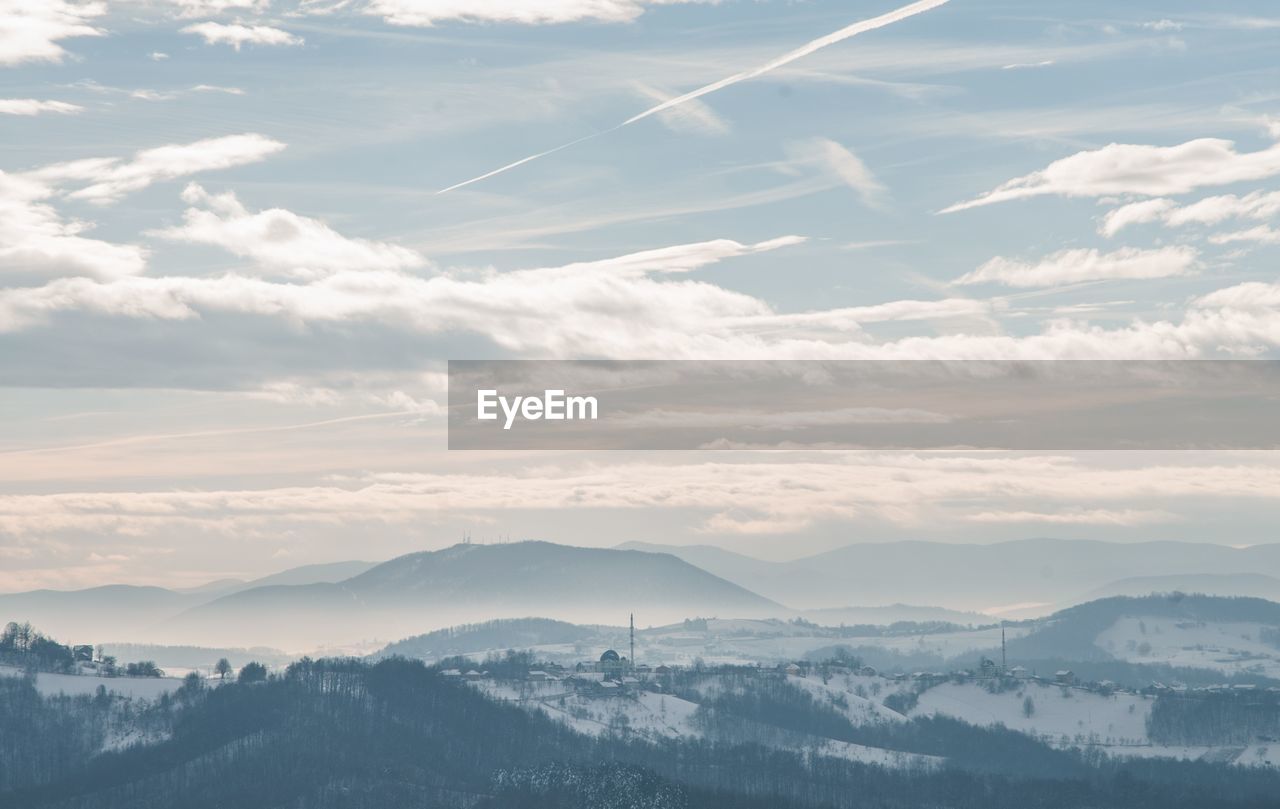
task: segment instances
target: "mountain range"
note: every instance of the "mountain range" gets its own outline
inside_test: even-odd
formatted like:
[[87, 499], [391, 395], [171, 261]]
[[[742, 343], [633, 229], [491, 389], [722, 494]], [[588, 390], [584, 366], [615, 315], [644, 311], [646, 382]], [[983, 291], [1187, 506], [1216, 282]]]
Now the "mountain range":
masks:
[[0, 621], [29, 620], [42, 630], [78, 643], [113, 641], [218, 645], [268, 645], [298, 652], [329, 645], [392, 640], [463, 623], [534, 615], [583, 624], [624, 625], [632, 612], [642, 626], [659, 625], [690, 617], [803, 618], [824, 625], [926, 621], [977, 623], [993, 620], [977, 610], [1001, 617], [1040, 614], [1101, 597], [1177, 591], [1280, 599], [1280, 544], [1238, 549], [1220, 545], [1172, 542], [1120, 544], [1077, 540], [1034, 539], [985, 545], [911, 542], [857, 544], [790, 561], [767, 561], [710, 546], [671, 546], [631, 543], [615, 548], [580, 548], [535, 541], [488, 545], [463, 544], [437, 551], [412, 553], [380, 563], [353, 561], [298, 567], [252, 581], [224, 580], [185, 590], [115, 585], [72, 591], [41, 590], [0, 596]]
[[911, 541], [855, 544], [789, 561], [765, 561], [711, 546], [669, 546], [627, 542], [622, 548], [672, 553], [712, 573], [796, 609], [816, 609], [848, 604], [934, 604], [1013, 617], [1027, 613], [1042, 614], [1105, 594], [1142, 594], [1180, 589], [1223, 595], [1263, 595], [1263, 580], [1240, 578], [1240, 574], [1280, 575], [1280, 543], [1239, 548], [1218, 544], [1163, 541], [1131, 543], [1113, 543], [1087, 540], [1031, 539], [987, 544], [969, 544]]

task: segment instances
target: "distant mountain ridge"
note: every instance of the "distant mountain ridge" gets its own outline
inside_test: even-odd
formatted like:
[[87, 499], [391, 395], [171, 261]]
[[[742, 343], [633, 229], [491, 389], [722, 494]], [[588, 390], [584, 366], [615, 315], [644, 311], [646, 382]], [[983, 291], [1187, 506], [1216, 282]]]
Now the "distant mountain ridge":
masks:
[[377, 563], [361, 561], [343, 561], [290, 568], [255, 580], [221, 579], [191, 588], [171, 589], [155, 586], [117, 584], [76, 590], [58, 590], [46, 589], [0, 595], [0, 624], [8, 621], [29, 622], [46, 633], [68, 638], [73, 642], [133, 640], [148, 638], [151, 628], [158, 623], [199, 605], [232, 593], [276, 583], [306, 584], [344, 579], [368, 569]]
[[259, 587], [231, 594], [194, 608], [173, 619], [166, 628], [170, 633], [274, 645], [379, 638], [392, 639], [446, 626], [499, 617], [535, 615], [594, 623], [623, 623], [631, 612], [641, 613], [648, 623], [663, 623], [698, 615], [768, 616], [788, 612], [783, 606], [668, 554], [568, 546], [534, 541], [492, 545], [460, 545], [397, 557], [340, 583]]
[[[1280, 543], [1241, 548], [1205, 543], [1163, 541], [1127, 543], [1042, 538], [983, 544], [908, 541], [852, 544], [816, 555], [782, 562], [760, 560], [711, 546], [682, 547], [629, 542], [620, 547], [672, 553], [762, 595], [798, 609], [815, 609], [853, 602], [862, 605], [893, 604], [939, 604], [951, 609], [991, 612], [1013, 605], [1041, 605], [1043, 612], [1087, 598], [1090, 593], [1123, 579], [1159, 576], [1261, 574], [1280, 577]], [[1218, 595], [1249, 595], [1224, 589]], [[1218, 581], [1224, 588], [1232, 582], [1226, 579]]]

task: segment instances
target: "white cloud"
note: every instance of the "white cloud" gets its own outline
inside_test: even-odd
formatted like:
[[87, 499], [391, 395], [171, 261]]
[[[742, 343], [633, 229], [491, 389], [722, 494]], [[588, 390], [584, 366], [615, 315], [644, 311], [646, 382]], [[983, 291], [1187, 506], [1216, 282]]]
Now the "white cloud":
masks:
[[201, 36], [207, 44], [228, 44], [238, 51], [246, 44], [273, 46], [294, 46], [304, 44], [302, 38], [281, 29], [263, 25], [248, 26], [239, 24], [227, 24], [212, 22], [204, 22], [183, 27], [182, 32]]
[[1097, 150], [1081, 152], [1054, 162], [1044, 169], [1009, 181], [994, 190], [969, 201], [955, 204], [943, 210], [943, 214], [996, 203], [1045, 195], [1072, 197], [1101, 197], [1117, 195], [1162, 196], [1187, 193], [1198, 188], [1260, 179], [1280, 174], [1280, 143], [1255, 152], [1238, 152], [1233, 141], [1213, 138], [1202, 138], [1171, 147], [1127, 144], [1112, 144]]
[[859, 157], [840, 144], [826, 138], [816, 138], [788, 144], [788, 152], [792, 160], [811, 164], [839, 179], [845, 185], [857, 192], [864, 204], [873, 207], [881, 206], [886, 189]]
[[210, 194], [196, 184], [191, 184], [183, 192], [182, 199], [192, 207], [185, 212], [183, 225], [154, 232], [153, 235], [172, 240], [218, 246], [238, 256], [245, 257], [268, 269], [289, 271], [304, 276], [347, 270], [396, 270], [424, 266], [426, 260], [415, 251], [388, 243], [344, 237], [320, 221], [277, 208], [251, 213], [243, 206], [233, 193]]
[[[1245, 462], [1171, 462], [1152, 465], [1095, 465], [1069, 458], [843, 453], [755, 456], [749, 463], [729, 452], [710, 460], [540, 464], [514, 470], [488, 473], [388, 473], [363, 475], [344, 484], [202, 491], [92, 491], [0, 495], [0, 533], [20, 537], [72, 530], [138, 535], [182, 528], [232, 533], [254, 532], [265, 527], [374, 522], [406, 525], [437, 514], [475, 514], [493, 511], [615, 509], [706, 513], [699, 530], [709, 533], [770, 533], [802, 530], [821, 520], [877, 519], [906, 526], [936, 524], [955, 519], [985, 522], [1042, 522], [1062, 524], [1136, 525], [1177, 520], [1176, 510], [1194, 498], [1226, 497], [1266, 503], [1280, 497], [1280, 467], [1264, 456]], [[974, 502], [993, 504], [988, 510], [972, 513]], [[1155, 499], [1155, 507], [1133, 504]]]
[[1001, 68], [1003, 70], [1010, 70], [1033, 69], [1047, 67], [1054, 65], [1055, 61], [1051, 59], [1034, 62], [1004, 64]]
[[[674, 132], [710, 136], [725, 135], [731, 130], [729, 124], [704, 102], [694, 101], [679, 107], [665, 111], [659, 117], [663, 124]], [[664, 92], [636, 81], [634, 85], [638, 93], [651, 101], [662, 103], [672, 98], [672, 94]]]
[[0, 114], [4, 114], [20, 116], [35, 116], [46, 112], [62, 114], [73, 114], [83, 111], [83, 107], [73, 104], [59, 101], [30, 99], [6, 99], [0, 98]]
[[956, 284], [998, 283], [1015, 287], [1047, 287], [1097, 280], [1141, 280], [1185, 275], [1194, 271], [1198, 256], [1197, 251], [1190, 247], [1177, 246], [1146, 250], [1126, 247], [1106, 254], [1094, 249], [1072, 249], [1056, 252], [1032, 263], [1001, 257], [992, 258], [977, 269], [956, 280]]
[[1243, 196], [1223, 195], [1208, 197], [1184, 206], [1178, 206], [1172, 200], [1160, 199], [1132, 203], [1110, 211], [1104, 218], [1100, 231], [1110, 237], [1128, 225], [1159, 221], [1172, 228], [1193, 224], [1216, 225], [1231, 219], [1269, 220], [1280, 215], [1280, 192], [1266, 192], [1258, 191]]
[[1100, 509], [1084, 509], [1059, 512], [1017, 511], [987, 511], [969, 515], [965, 519], [972, 522], [1002, 524], [1038, 523], [1058, 525], [1090, 525], [1131, 526], [1172, 522], [1178, 519], [1177, 515], [1161, 510], [1122, 509], [1118, 510]]
[[67, 52], [58, 44], [60, 40], [77, 37], [100, 36], [105, 33], [88, 22], [106, 12], [106, 2], [71, 3], [64, 0], [0, 0], [0, 65], [14, 65], [30, 61], [61, 62]]
[[257, 162], [284, 149], [286, 144], [258, 134], [249, 133], [207, 139], [186, 144], [172, 144], [138, 151], [131, 159], [109, 158], [90, 158], [46, 166], [27, 173], [33, 179], [55, 185], [83, 182], [90, 184], [68, 193], [67, 197], [102, 204], [113, 202], [125, 195], [142, 189], [158, 181], [178, 178], [200, 172], [230, 168]]
[[1113, 237], [1121, 230], [1132, 225], [1149, 223], [1160, 219], [1169, 211], [1176, 207], [1176, 203], [1169, 199], [1158, 198], [1128, 204], [1112, 210], [1105, 215], [1099, 227], [1099, 233], [1108, 237]]
[[188, 17], [216, 15], [231, 11], [236, 12], [262, 12], [267, 10], [270, 4], [270, 0], [166, 0], [171, 5], [178, 8], [180, 16]]
[[1165, 18], [1159, 20], [1144, 22], [1141, 26], [1142, 28], [1161, 32], [1176, 31], [1182, 30], [1186, 24]]
[[1267, 226], [1259, 226], [1249, 229], [1214, 235], [1209, 239], [1212, 243], [1221, 245], [1245, 242], [1260, 244], [1280, 244], [1280, 230]]
[[82, 236], [89, 226], [83, 223], [64, 221], [45, 200], [53, 195], [52, 189], [30, 178], [0, 172], [0, 285], [8, 280], [5, 275], [28, 275], [45, 276], [84, 275], [108, 280], [141, 273], [145, 267], [146, 251], [137, 246], [114, 244]]
[[834, 32], [810, 41], [786, 53], [753, 68], [736, 73], [660, 103], [634, 115], [608, 130], [589, 135], [548, 150], [542, 151], [442, 189], [442, 194], [489, 178], [571, 147], [583, 142], [623, 128], [653, 116], [658, 116], [702, 97], [734, 85], [766, 75], [831, 46], [862, 34], [892, 25], [946, 4], [950, 0], [918, 0], [910, 4], [875, 17], [850, 24]]
[[556, 24], [588, 20], [609, 23], [630, 22], [644, 13], [646, 6], [698, 2], [718, 2], [718, 0], [370, 0], [365, 9], [367, 13], [380, 16], [389, 24], [407, 26], [432, 26], [441, 22], [455, 21], [479, 23]]

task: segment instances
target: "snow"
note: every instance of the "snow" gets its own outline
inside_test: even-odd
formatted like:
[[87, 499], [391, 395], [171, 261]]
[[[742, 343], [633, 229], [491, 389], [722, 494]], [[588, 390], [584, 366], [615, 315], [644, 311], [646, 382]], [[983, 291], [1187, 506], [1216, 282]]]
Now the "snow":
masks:
[[[1118, 692], [1108, 696], [1080, 689], [1033, 682], [1021, 683], [1017, 689], [994, 694], [978, 683], [944, 683], [927, 690], [920, 696], [911, 716], [943, 714], [979, 726], [1000, 725], [1055, 743], [1150, 744], [1145, 724], [1154, 699], [1142, 695]], [[1030, 718], [1024, 714], [1024, 700], [1031, 697], [1034, 709]]]
[[[101, 684], [107, 691], [130, 698], [157, 699], [162, 693], [175, 691], [183, 682], [176, 678], [143, 678], [121, 677], [110, 678], [86, 675], [60, 674], [41, 672], [36, 675], [36, 688], [42, 695], [49, 696], [61, 694], [72, 695], [94, 695]], [[22, 670], [12, 667], [0, 667], [0, 676], [22, 676]]]
[[[632, 734], [653, 741], [682, 738], [699, 738], [703, 735], [693, 718], [699, 704], [672, 695], [643, 691], [599, 697], [570, 691], [558, 683], [505, 683], [482, 681], [471, 684], [491, 698], [519, 705], [527, 710], [537, 710], [580, 733], [597, 737], [612, 732]], [[892, 768], [930, 768], [940, 766], [943, 758], [893, 751], [814, 736], [803, 749], [815, 754]], [[791, 678], [823, 700], [841, 693], [849, 703], [849, 714], [859, 721], [901, 721], [902, 717], [874, 702], [841, 690], [834, 680], [826, 687], [816, 675], [812, 680]], [[699, 690], [709, 695], [720, 690], [713, 676]]]
[[1160, 662], [1176, 666], [1212, 669], [1226, 673], [1249, 672], [1280, 679], [1280, 650], [1261, 642], [1260, 631], [1265, 625], [1255, 623], [1193, 622], [1165, 617], [1124, 617], [1098, 635], [1095, 642], [1098, 647], [1123, 660], [1140, 663]]

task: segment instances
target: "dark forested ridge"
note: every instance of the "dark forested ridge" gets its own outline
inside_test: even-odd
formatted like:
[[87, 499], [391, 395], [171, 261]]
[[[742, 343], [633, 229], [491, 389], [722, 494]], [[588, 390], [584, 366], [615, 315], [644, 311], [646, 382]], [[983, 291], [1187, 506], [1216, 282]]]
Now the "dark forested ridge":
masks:
[[[1271, 807], [1280, 779], [1272, 770], [1167, 762], [1118, 762], [1070, 751], [1053, 750], [1001, 729], [980, 729], [949, 721], [921, 720], [891, 729], [856, 729], [784, 684], [706, 703], [707, 723], [730, 717], [776, 727], [844, 733], [852, 740], [947, 756], [951, 763], [939, 769], [892, 770], [799, 752], [770, 749], [717, 732], [705, 739], [649, 743], [616, 734], [594, 739], [576, 734], [543, 716], [497, 702], [419, 662], [393, 658], [370, 664], [356, 660], [304, 660], [261, 682], [209, 686], [193, 677], [177, 694], [140, 707], [108, 696], [51, 699], [40, 697], [27, 677], [0, 678], [0, 806], [112, 809], [247, 807], [483, 807], [719, 808], [728, 806], [793, 808], [1024, 807]], [[135, 742], [92, 756], [125, 727], [144, 730]]]

